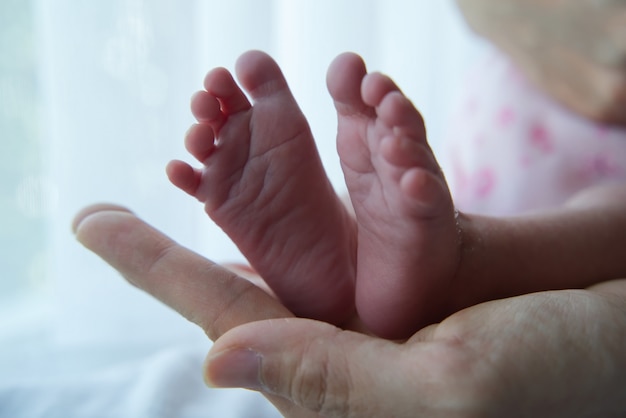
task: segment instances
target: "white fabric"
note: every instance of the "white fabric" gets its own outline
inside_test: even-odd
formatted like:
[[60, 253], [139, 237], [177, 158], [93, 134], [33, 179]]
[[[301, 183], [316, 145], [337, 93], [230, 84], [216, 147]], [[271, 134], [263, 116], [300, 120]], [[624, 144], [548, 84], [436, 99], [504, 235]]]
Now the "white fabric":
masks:
[[108, 369], [75, 376], [57, 376], [53, 378], [40, 378], [29, 380], [17, 379], [10, 383], [0, 384], [0, 416], [10, 418], [132, 418], [239, 418], [244, 417], [267, 418], [281, 416], [260, 394], [238, 390], [208, 389], [202, 381], [200, 371], [206, 347], [168, 348], [149, 357], [121, 363]]

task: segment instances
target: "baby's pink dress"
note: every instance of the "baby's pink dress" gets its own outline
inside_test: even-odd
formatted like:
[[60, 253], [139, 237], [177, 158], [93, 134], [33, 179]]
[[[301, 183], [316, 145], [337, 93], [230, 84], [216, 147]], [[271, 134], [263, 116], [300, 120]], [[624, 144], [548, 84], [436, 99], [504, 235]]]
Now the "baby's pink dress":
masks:
[[576, 115], [557, 104], [530, 84], [508, 59], [495, 52], [472, 72], [460, 101], [459, 107], [452, 118], [443, 147], [442, 164], [458, 210], [467, 212], [495, 215], [514, 215], [557, 206], [582, 189], [603, 183], [626, 181], [626, 129], [597, 124]]

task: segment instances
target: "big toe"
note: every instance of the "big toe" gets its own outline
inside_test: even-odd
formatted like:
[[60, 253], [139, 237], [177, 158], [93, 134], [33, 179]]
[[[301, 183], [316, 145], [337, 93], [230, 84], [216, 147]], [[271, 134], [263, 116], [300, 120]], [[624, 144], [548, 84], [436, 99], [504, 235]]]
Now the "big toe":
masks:
[[361, 85], [363, 80], [367, 73], [367, 69], [363, 60], [360, 56], [352, 53], [345, 53], [338, 56], [332, 63], [329, 68], [327, 75], [327, 83], [328, 89], [334, 101], [339, 114], [347, 116], [358, 113], [367, 112], [369, 107], [363, 100], [361, 93]]
[[280, 91], [287, 89], [287, 83], [281, 70], [277, 63], [266, 53], [259, 51], [250, 51], [245, 53], [237, 60], [236, 67], [236, 74], [241, 84], [247, 92], [251, 95], [253, 99], [260, 99], [274, 94]]

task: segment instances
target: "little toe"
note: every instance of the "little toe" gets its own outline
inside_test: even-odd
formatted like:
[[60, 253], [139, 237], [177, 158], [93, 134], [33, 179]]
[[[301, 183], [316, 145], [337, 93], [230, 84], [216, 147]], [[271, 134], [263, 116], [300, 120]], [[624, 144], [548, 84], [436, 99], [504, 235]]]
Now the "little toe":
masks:
[[201, 172], [195, 169], [186, 163], [178, 160], [172, 160], [166, 167], [166, 173], [171, 183], [188, 194], [195, 197], [201, 181]]
[[254, 50], [255, 51], [249, 51], [240, 56], [236, 63], [236, 72], [238, 79], [243, 87], [250, 95], [255, 100], [276, 94], [278, 92], [288, 91], [288, 84], [278, 64], [267, 54], [263, 52]]
[[251, 104], [243, 91], [238, 86], [230, 72], [224, 68], [216, 68], [207, 74], [204, 81], [204, 85], [207, 92], [218, 99], [222, 113], [226, 115], [232, 114], [247, 110], [251, 108]]
[[447, 187], [442, 179], [428, 170], [416, 167], [406, 171], [401, 178], [400, 183], [400, 188], [405, 196], [408, 197], [413, 204], [414, 208], [418, 210], [420, 216], [429, 216], [436, 217], [441, 215], [441, 209], [450, 199]]
[[185, 147], [197, 160], [203, 163], [205, 162], [215, 149], [215, 138], [213, 128], [209, 125], [201, 123], [193, 125], [188, 131], [185, 137]]
[[343, 116], [352, 116], [358, 114], [366, 114], [368, 117], [373, 115], [373, 110], [363, 100], [361, 93], [361, 87], [362, 81], [367, 74], [367, 70], [363, 59], [358, 55], [351, 53], [345, 53], [338, 56], [332, 63], [329, 68], [327, 75], [327, 83], [328, 89], [335, 103], [335, 106], [339, 114]]

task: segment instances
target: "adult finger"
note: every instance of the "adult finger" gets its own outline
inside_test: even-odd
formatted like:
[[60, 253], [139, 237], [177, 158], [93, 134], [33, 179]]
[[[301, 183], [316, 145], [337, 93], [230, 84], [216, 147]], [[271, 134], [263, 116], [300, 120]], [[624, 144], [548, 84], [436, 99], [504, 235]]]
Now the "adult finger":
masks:
[[[303, 319], [277, 319], [247, 324], [233, 329], [218, 339], [209, 354], [206, 365], [206, 377], [209, 384], [222, 387], [243, 387], [282, 397], [310, 411], [331, 417], [381, 416], [405, 417], [494, 416], [558, 416], [579, 417], [588, 416], [621, 417], [626, 407], [623, 394], [626, 365], [623, 354], [626, 317], [621, 289], [607, 297], [605, 288], [597, 293], [579, 290], [537, 293], [478, 305], [460, 312], [405, 343], [399, 344], [337, 329], [327, 324]], [[606, 285], [624, 287], [624, 282], [613, 282]]]
[[241, 324], [261, 319], [288, 317], [293, 315], [276, 300], [254, 285], [230, 271], [181, 246], [122, 207], [107, 204], [88, 207], [79, 213], [74, 220], [73, 227], [77, 238], [84, 246], [98, 255], [118, 271], [131, 283], [160, 300], [203, 328], [209, 337], [214, 340], [228, 330]]
[[[473, 392], [471, 362], [464, 358], [461, 350], [447, 342], [421, 342], [401, 344], [339, 329], [329, 324], [306, 319], [293, 318], [256, 322], [233, 329], [216, 341], [207, 358], [205, 374], [208, 385], [219, 387], [242, 387], [284, 398], [303, 409], [325, 417], [393, 416], [398, 417], [435, 416], [455, 416], [454, 412], [471, 411]], [[280, 410], [288, 417], [289, 411]]]

